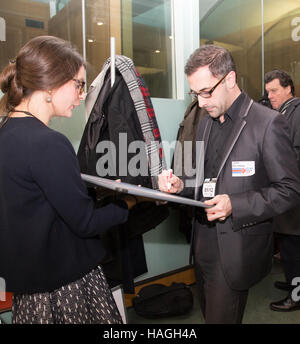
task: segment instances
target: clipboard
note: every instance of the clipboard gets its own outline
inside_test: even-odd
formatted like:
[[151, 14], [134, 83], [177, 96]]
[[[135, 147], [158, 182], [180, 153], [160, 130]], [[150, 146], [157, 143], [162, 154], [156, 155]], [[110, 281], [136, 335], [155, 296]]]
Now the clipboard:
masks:
[[138, 196], [154, 199], [160, 201], [164, 201], [171, 202], [198, 207], [208, 208], [212, 207], [202, 202], [184, 197], [179, 196], [144, 187], [122, 182], [119, 182], [105, 178], [93, 176], [85, 174], [81, 174], [82, 179], [87, 182], [105, 188], [118, 192]]

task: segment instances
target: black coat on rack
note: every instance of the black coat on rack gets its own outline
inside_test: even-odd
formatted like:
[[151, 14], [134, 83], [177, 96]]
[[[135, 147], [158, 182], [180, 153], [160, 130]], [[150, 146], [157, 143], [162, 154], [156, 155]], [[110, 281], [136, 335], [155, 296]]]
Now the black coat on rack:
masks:
[[[121, 179], [122, 181], [151, 188], [151, 176], [119, 176], [119, 133], [127, 133], [127, 145], [136, 140], [143, 140], [143, 136], [135, 108], [127, 86], [121, 74], [116, 69], [116, 75], [114, 84], [111, 88], [110, 75], [110, 70], [106, 74], [105, 79], [86, 125], [77, 155], [82, 173], [93, 175], [98, 175], [96, 170], [97, 162], [105, 153], [96, 153], [97, 144], [102, 141], [109, 140], [113, 142], [116, 148], [117, 155], [115, 170], [117, 172], [115, 176], [105, 176], [111, 179]], [[167, 206], [157, 206], [151, 202], [146, 202], [137, 205], [130, 213], [128, 222], [124, 225], [118, 227], [108, 233], [102, 239], [107, 252], [106, 258], [102, 263], [103, 268], [110, 286], [111, 287], [122, 284], [126, 293], [134, 293], [133, 279], [147, 271], [147, 267], [142, 236], [147, 231], [154, 228], [166, 218], [169, 214]], [[96, 203], [100, 206], [113, 199], [109, 198]], [[127, 153], [127, 162], [133, 157], [134, 153]], [[90, 194], [94, 195], [95, 189], [90, 187]]]

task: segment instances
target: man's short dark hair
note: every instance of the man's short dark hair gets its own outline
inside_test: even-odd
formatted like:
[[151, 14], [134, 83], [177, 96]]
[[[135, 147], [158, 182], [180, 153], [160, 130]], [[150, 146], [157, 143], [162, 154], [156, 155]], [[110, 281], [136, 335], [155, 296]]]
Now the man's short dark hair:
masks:
[[275, 70], [269, 72], [265, 74], [264, 80], [265, 84], [266, 84], [274, 80], [274, 79], [278, 79], [281, 86], [285, 88], [285, 87], [290, 86], [292, 95], [295, 96], [295, 91], [293, 82], [289, 74], [288, 74], [284, 71], [279, 70], [275, 69]]
[[232, 71], [236, 72], [236, 67], [233, 59], [231, 54], [224, 48], [215, 45], [209, 44], [208, 45], [204, 45], [197, 49], [195, 51], [189, 58], [185, 66], [185, 74], [188, 76], [192, 75], [195, 72], [201, 67], [208, 66], [210, 71], [214, 77], [218, 77], [223, 76]]

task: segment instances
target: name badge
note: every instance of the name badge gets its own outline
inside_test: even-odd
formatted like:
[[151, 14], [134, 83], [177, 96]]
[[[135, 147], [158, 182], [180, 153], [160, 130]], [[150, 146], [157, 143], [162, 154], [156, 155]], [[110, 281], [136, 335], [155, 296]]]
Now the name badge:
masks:
[[202, 191], [203, 197], [207, 198], [211, 198], [215, 197], [215, 193], [217, 180], [216, 178], [211, 178], [213, 179], [208, 178], [204, 180]]
[[251, 176], [255, 174], [255, 162], [253, 161], [232, 161], [232, 177], [244, 177]]

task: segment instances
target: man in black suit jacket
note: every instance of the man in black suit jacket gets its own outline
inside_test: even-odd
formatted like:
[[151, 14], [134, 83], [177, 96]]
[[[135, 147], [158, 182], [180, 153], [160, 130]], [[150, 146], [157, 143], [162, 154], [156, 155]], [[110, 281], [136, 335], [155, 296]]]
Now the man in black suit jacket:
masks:
[[204, 183], [202, 189], [198, 187], [189, 187], [191, 180], [183, 181], [174, 175], [169, 181], [164, 172], [159, 176], [159, 184], [161, 191], [167, 191], [169, 185], [170, 192], [185, 195], [193, 193], [195, 198], [204, 200], [211, 207], [197, 213], [194, 229], [192, 245], [197, 284], [199, 289], [201, 306], [207, 323], [241, 323], [247, 298], [249, 288], [258, 282], [269, 273], [272, 265], [273, 238], [272, 233], [272, 217], [285, 211], [300, 202], [300, 176], [288, 131], [288, 125], [284, 118], [274, 111], [254, 102], [237, 85], [235, 64], [229, 52], [223, 48], [212, 45], [205, 45], [196, 50], [190, 57], [186, 64], [185, 71], [192, 93], [198, 100], [199, 106], [209, 113], [200, 121], [197, 131], [196, 140], [204, 141]]
[[[300, 206], [291, 209], [287, 212], [274, 218], [274, 231], [279, 243], [280, 251], [280, 258], [283, 268], [285, 274], [286, 282], [276, 281], [274, 284], [277, 288], [289, 291], [287, 297], [279, 301], [270, 303], [270, 308], [275, 311], [292, 311], [300, 309], [300, 301], [293, 300], [292, 293], [293, 287], [292, 283], [295, 277], [300, 277]], [[279, 70], [273, 70], [265, 74], [265, 87], [269, 98], [273, 108], [279, 111], [286, 119], [289, 124], [291, 141], [297, 157], [299, 171], [300, 169], [300, 98], [295, 97], [295, 91], [293, 82], [291, 78], [286, 72]]]

